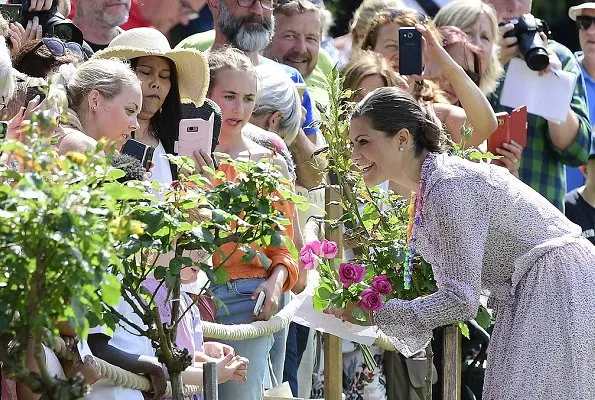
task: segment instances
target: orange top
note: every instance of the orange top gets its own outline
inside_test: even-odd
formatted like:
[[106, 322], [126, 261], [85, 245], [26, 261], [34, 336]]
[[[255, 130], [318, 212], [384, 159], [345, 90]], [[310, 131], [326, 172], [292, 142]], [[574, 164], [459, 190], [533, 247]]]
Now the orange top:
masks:
[[[254, 257], [250, 262], [242, 262], [241, 259], [247, 253], [237, 249], [225, 263], [224, 267], [228, 274], [230, 279], [267, 278], [274, 267], [280, 264], [286, 267], [288, 272], [288, 277], [283, 287], [283, 291], [289, 291], [293, 286], [297, 280], [299, 270], [297, 262], [290, 253], [286, 246], [277, 247], [269, 246], [259, 250], [267, 256], [271, 263], [268, 271], [264, 268], [258, 257]], [[232, 252], [235, 247], [235, 243], [228, 243], [221, 246], [222, 253], [226, 256], [217, 253], [213, 254], [213, 266], [218, 267], [224, 258]], [[274, 203], [274, 207], [285, 215], [292, 222], [295, 211], [295, 204], [288, 202]], [[235, 181], [238, 175], [234, 168], [228, 164], [221, 164], [217, 170], [224, 172], [228, 181]], [[293, 229], [291, 225], [286, 225], [286, 230], [279, 233], [293, 239]]]

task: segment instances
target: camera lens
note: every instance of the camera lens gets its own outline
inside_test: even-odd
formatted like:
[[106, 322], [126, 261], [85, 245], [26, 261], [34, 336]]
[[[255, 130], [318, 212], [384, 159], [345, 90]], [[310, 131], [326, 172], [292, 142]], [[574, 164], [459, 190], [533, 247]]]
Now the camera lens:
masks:
[[409, 33], [405, 36], [408, 38], [412, 38], [413, 36], [413, 34], [411, 33]]

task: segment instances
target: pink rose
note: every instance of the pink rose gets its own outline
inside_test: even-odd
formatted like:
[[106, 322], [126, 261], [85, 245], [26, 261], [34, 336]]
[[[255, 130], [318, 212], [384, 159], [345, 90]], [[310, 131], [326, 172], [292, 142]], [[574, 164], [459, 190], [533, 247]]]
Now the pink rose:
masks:
[[380, 310], [383, 306], [383, 302], [378, 291], [373, 288], [366, 288], [361, 294], [361, 299], [358, 303], [358, 307], [364, 311], [375, 311]]
[[321, 255], [321, 248], [322, 244], [320, 241], [316, 240], [305, 244], [302, 248], [302, 250], [306, 249], [310, 251], [316, 255]]
[[353, 284], [358, 283], [362, 281], [365, 275], [365, 269], [362, 265], [346, 263], [341, 263], [338, 270], [340, 280], [345, 288], [347, 288]]
[[325, 239], [321, 244], [321, 256], [328, 259], [333, 259], [338, 253], [338, 248], [335, 242], [329, 241]]
[[300, 256], [299, 259], [301, 266], [302, 269], [309, 270], [316, 269], [318, 265], [318, 260], [316, 256], [309, 248], [305, 247], [303, 247], [300, 252]]
[[388, 279], [385, 275], [374, 277], [371, 283], [371, 287], [378, 291], [381, 295], [387, 295], [391, 293], [392, 291], [392, 287]]

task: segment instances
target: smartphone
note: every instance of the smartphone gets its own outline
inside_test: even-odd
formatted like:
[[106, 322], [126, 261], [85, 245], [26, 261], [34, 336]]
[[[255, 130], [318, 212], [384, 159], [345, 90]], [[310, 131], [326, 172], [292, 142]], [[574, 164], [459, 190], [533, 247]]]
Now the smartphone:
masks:
[[399, 29], [399, 74], [404, 75], [422, 75], [422, 40], [421, 33], [414, 27], [404, 27]]
[[266, 296], [264, 291], [261, 291], [258, 296], [253, 312], [253, 314], [256, 318], [261, 313], [264, 305], [264, 303]]
[[498, 125], [497, 129], [490, 136], [488, 140], [488, 151], [497, 156], [496, 149], [499, 148], [503, 148], [503, 143], [508, 143], [512, 140], [525, 148], [527, 141], [527, 110], [525, 105], [516, 109], [512, 110], [510, 114], [506, 112], [501, 112], [496, 114]]
[[0, 140], [5, 140], [7, 135], [8, 129], [8, 122], [4, 121], [0, 121]]
[[139, 160], [144, 169], [147, 171], [151, 168], [154, 148], [133, 139], [129, 139], [124, 145], [122, 149], [121, 153], [126, 154], [135, 158]]
[[21, 22], [22, 18], [22, 4], [0, 4], [0, 13], [4, 18], [6, 20], [10, 23], [17, 22]]
[[40, 98], [39, 103], [43, 102], [46, 97], [46, 94], [42, 91], [42, 87], [38, 86], [29, 86], [26, 91], [25, 106], [32, 100], [37, 96]]
[[174, 149], [177, 155], [192, 157], [195, 150], [203, 150], [205, 153], [210, 155], [212, 151], [214, 117], [214, 113], [211, 113], [209, 119], [205, 120], [198, 118], [186, 119], [182, 119], [179, 124], [179, 132], [178, 141], [175, 142]]

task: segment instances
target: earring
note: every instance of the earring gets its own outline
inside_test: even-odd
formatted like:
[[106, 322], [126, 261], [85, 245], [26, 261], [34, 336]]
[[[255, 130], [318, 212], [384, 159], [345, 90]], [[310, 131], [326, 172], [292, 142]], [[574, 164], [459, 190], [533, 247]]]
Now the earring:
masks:
[[403, 152], [404, 150], [404, 148], [400, 147], [399, 151]]
[[92, 110], [95, 111], [97, 110], [97, 107], [93, 107]]

